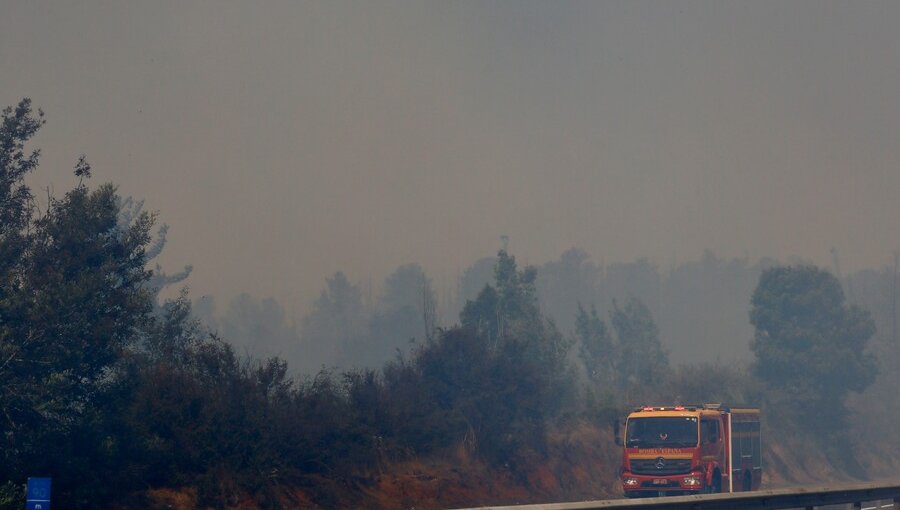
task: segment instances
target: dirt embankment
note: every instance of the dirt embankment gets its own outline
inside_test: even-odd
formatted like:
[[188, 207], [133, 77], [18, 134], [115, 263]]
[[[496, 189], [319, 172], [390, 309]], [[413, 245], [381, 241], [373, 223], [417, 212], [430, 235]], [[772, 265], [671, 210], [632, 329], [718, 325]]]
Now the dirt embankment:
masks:
[[[577, 422], [564, 429], [549, 431], [546, 453], [525, 459], [519, 466], [492, 467], [479, 460], [462, 445], [435, 457], [410, 460], [384, 466], [378, 472], [362, 473], [350, 480], [323, 479], [304, 483], [302, 487], [284, 487], [278, 490], [277, 502], [270, 500], [268, 504], [254, 503], [250, 496], [237, 498], [232, 508], [298, 508], [321, 509], [344, 508], [429, 510], [489, 505], [537, 503], [617, 498], [621, 496], [618, 474], [621, 453], [608, 428], [584, 422]], [[813, 442], [771, 437], [764, 439], [764, 488], [804, 485], [820, 485], [838, 481], [855, 480], [846, 471], [830, 462]], [[179, 510], [198, 508], [196, 490], [154, 490], [146, 494], [148, 507]], [[862, 453], [858, 462], [871, 474], [896, 469], [891, 460], [878, 459]]]
[[616, 482], [619, 464], [619, 453], [613, 443], [611, 432], [585, 423], [580, 423], [566, 430], [553, 431], [549, 434], [546, 454], [527, 459], [519, 466], [489, 467], [461, 448], [446, 458], [408, 462], [399, 465], [390, 473], [380, 476], [377, 484], [367, 492], [380, 508], [400, 508], [431, 509], [503, 504], [521, 504], [554, 501], [566, 501], [613, 498], [621, 494]]

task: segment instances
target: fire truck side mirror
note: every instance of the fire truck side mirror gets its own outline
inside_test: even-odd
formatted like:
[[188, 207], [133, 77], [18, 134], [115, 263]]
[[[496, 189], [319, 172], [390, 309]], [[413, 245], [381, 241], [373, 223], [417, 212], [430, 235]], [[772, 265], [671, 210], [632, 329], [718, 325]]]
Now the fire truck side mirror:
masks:
[[613, 424], [615, 445], [619, 446], [623, 446], [623, 442], [620, 433], [620, 424], [618, 420], [614, 420]]

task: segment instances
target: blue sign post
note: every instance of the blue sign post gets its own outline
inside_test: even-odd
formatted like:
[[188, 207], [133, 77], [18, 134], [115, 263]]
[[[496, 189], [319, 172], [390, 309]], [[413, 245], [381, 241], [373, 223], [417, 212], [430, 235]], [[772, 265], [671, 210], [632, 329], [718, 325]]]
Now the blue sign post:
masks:
[[27, 483], [26, 510], [50, 510], [51, 488], [51, 478], [33, 478], [29, 477]]

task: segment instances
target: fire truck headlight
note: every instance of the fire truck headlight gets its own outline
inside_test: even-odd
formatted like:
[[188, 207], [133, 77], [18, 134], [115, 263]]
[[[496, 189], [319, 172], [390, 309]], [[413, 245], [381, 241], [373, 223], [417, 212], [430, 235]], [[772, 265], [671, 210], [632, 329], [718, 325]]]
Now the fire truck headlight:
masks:
[[623, 479], [623, 484], [626, 486], [637, 486], [639, 482], [636, 478], [632, 478], [628, 477]]
[[698, 487], [703, 484], [702, 483], [701, 478], [694, 476], [690, 476], [683, 479], [683, 483], [685, 486]]

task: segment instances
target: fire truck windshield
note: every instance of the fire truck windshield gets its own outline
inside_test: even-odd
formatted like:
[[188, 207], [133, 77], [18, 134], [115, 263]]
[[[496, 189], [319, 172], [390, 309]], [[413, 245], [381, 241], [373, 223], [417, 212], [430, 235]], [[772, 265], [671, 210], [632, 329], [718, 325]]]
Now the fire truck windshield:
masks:
[[698, 445], [698, 422], [696, 417], [644, 417], [629, 419], [626, 426], [626, 447], [634, 448], [665, 447], [675, 448], [680, 447], [693, 447]]

